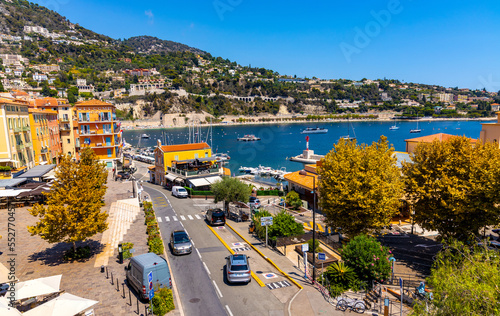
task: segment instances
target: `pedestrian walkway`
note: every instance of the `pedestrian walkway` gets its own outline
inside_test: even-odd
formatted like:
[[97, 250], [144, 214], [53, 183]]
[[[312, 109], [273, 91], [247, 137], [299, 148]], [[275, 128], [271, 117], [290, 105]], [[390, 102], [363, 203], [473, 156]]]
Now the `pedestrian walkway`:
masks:
[[97, 255], [94, 267], [99, 267], [102, 265], [107, 266], [109, 259], [113, 254], [114, 250], [118, 247], [118, 245], [123, 239], [128, 230], [137, 217], [141, 210], [137, 198], [133, 198], [131, 199], [119, 200], [112, 203], [109, 212], [109, 216], [107, 221], [108, 225], [108, 229], [102, 235], [101, 243], [105, 246], [104, 251]]

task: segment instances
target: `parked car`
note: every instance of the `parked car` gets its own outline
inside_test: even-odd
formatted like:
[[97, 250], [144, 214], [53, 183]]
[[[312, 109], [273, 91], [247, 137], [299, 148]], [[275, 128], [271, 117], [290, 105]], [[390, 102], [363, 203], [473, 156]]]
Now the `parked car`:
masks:
[[136, 290], [139, 296], [144, 299], [149, 299], [149, 288], [148, 273], [152, 273], [152, 281], [154, 289], [163, 288], [171, 288], [172, 286], [170, 273], [167, 261], [163, 258], [153, 253], [146, 253], [131, 258], [129, 264], [125, 267], [127, 284]]
[[184, 254], [190, 254], [192, 251], [192, 245], [191, 240], [185, 230], [176, 230], [171, 233], [170, 241], [170, 245], [172, 250], [172, 253], [177, 255]]
[[210, 209], [206, 211], [205, 217], [209, 224], [213, 226], [214, 225], [225, 225], [226, 217], [225, 212], [219, 208], [215, 208], [217, 209]]
[[248, 283], [251, 281], [251, 271], [250, 266], [248, 261], [249, 257], [243, 254], [234, 254], [226, 257], [226, 279], [228, 283], [241, 283], [239, 282]]
[[256, 197], [251, 196], [249, 199], [249, 204], [250, 208], [258, 208], [262, 205], [261, 204], [260, 200]]
[[172, 195], [177, 197], [180, 198], [186, 198], [188, 197], [188, 193], [186, 189], [184, 187], [178, 186], [174, 186], [172, 189]]

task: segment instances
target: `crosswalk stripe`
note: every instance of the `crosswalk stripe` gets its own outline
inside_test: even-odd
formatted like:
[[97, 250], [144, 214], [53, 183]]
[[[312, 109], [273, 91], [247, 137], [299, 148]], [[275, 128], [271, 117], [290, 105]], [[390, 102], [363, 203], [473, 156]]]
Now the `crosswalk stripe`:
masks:
[[175, 221], [179, 221], [178, 220], [176, 216], [173, 216], [173, 220]]
[[167, 216], [166, 215], [165, 219], [168, 223], [170, 220], [171, 219]]
[[326, 232], [325, 231], [321, 224], [317, 223], [316, 225], [318, 226], [318, 231], [322, 232]]
[[186, 220], [186, 218], [182, 215], [180, 215], [181, 220]]
[[162, 222], [162, 218], [160, 216], [159, 218], [158, 216], [157, 221], [161, 223]]
[[200, 216], [196, 214], [196, 216], [195, 214], [196, 219], [201, 219]]
[[191, 220], [195, 219], [190, 215], [188, 215], [188, 218]]

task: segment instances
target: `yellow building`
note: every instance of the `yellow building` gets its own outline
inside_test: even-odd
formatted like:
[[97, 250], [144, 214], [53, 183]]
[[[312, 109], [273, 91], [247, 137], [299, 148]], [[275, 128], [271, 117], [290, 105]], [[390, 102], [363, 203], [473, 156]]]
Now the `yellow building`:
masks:
[[97, 100], [77, 102], [73, 108], [73, 116], [75, 120], [77, 129], [77, 133], [75, 141], [75, 145], [78, 157], [78, 151], [86, 147], [92, 148], [99, 159], [105, 162], [108, 168], [113, 168], [113, 160], [121, 159], [121, 135], [119, 122], [116, 121], [115, 106], [111, 104]]
[[72, 106], [69, 104], [62, 103], [57, 105], [57, 109], [59, 122], [60, 136], [62, 147], [62, 153], [68, 155], [72, 157], [76, 157], [75, 135], [77, 126], [77, 121], [74, 122], [73, 111], [74, 113]]
[[500, 142], [500, 112], [496, 112], [497, 116], [497, 122], [495, 123], [483, 123], [482, 125], [482, 129], [480, 133], [480, 139], [483, 143], [488, 142], [496, 142], [498, 146]]
[[[212, 154], [210, 146], [206, 142], [199, 143], [161, 146], [161, 141], [158, 141], [158, 145], [155, 149], [155, 163], [154, 182], [157, 184], [166, 185], [168, 180], [173, 181], [176, 178], [185, 180], [189, 176], [193, 176], [199, 174], [219, 173], [219, 171], [215, 172], [215, 169], [219, 170], [218, 167], [214, 167], [215, 158], [212, 158]], [[170, 171], [171, 175], [167, 180], [166, 177]], [[200, 167], [198, 168], [194, 167], [193, 163]]]
[[[33, 151], [30, 132], [29, 110], [29, 103], [21, 100], [16, 100], [8, 98], [0, 98], [0, 166], [9, 166], [15, 170], [34, 167]], [[8, 177], [9, 173], [2, 173], [3, 177]]]
[[[57, 121], [57, 112], [51, 109], [48, 109], [44, 107], [36, 108], [31, 107], [29, 110], [29, 115], [31, 130], [31, 135], [33, 142], [34, 160], [36, 165], [43, 164], [50, 164], [55, 163], [60, 151], [56, 148], [60, 148], [59, 135], [54, 135], [53, 127], [58, 124]], [[59, 134], [59, 130], [57, 130], [57, 134]]]
[[[429, 135], [405, 140], [406, 144], [406, 152], [409, 153], [414, 153], [416, 148], [418, 144], [423, 143], [431, 143], [437, 140], [437, 141], [442, 142], [447, 141], [451, 138], [453, 137], [457, 137], [456, 135], [452, 135], [443, 133], [439, 133], [437, 134]], [[469, 139], [472, 144], [474, 144], [478, 141], [475, 139]], [[484, 127], [485, 123], [484, 125], [483, 123], [483, 129]]]

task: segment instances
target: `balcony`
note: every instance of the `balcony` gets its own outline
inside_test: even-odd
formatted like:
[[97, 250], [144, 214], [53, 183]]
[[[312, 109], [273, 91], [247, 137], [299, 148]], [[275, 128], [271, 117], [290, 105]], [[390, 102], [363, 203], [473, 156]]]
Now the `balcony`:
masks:
[[41, 150], [41, 154], [44, 154], [48, 152], [48, 148], [46, 147], [42, 147]]
[[17, 151], [22, 151], [24, 148], [24, 144], [20, 143], [21, 144], [16, 144], [16, 146], [15, 146]]
[[25, 144], [24, 142], [24, 147], [27, 148], [32, 147], [32, 143], [30, 142], [26, 142]]
[[16, 127], [12, 130], [14, 130], [14, 133], [19, 133], [23, 131], [23, 128], [21, 127]]
[[30, 131], [30, 129], [31, 131], [30, 126], [26, 126], [22, 128], [24, 132], [25, 131], [26, 133], [26, 131]]
[[69, 122], [69, 118], [67, 117], [63, 117], [58, 120], [62, 123], [68, 123]]
[[60, 131], [70, 131], [71, 129], [69, 125], [62, 125], [64, 126], [60, 126]]

